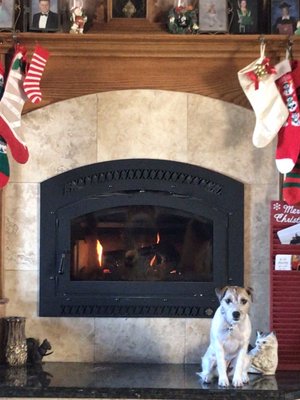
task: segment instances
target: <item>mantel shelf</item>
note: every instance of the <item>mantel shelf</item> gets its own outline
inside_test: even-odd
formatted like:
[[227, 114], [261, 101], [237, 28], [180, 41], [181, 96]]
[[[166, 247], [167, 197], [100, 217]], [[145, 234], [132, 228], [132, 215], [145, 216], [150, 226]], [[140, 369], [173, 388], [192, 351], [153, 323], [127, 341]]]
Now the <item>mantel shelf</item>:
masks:
[[[50, 56], [42, 81], [43, 100], [37, 107], [27, 103], [23, 113], [55, 102], [75, 97], [104, 91], [134, 89], [156, 89], [177, 91], [200, 94], [234, 103], [246, 107], [250, 106], [238, 83], [236, 72], [259, 57], [260, 35], [205, 34], [197, 35], [175, 35], [160, 31], [146, 32], [103, 32], [78, 35], [64, 33], [19, 33], [14, 36], [10, 33], [0, 33], [0, 52], [3, 57], [10, 54], [16, 40], [27, 47], [29, 58], [36, 43], [48, 49]], [[291, 38], [281, 35], [264, 35], [267, 46], [267, 53], [274, 65], [285, 56], [285, 50], [289, 40], [292, 39], [294, 58], [300, 57], [300, 36]]]

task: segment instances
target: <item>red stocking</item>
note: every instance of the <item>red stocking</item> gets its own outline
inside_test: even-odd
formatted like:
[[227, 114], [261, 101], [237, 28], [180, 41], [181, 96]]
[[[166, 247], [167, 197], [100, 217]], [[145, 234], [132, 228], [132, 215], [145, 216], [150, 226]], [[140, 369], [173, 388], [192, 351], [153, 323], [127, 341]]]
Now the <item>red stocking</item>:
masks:
[[280, 91], [282, 97], [289, 111], [289, 115], [287, 120], [278, 133], [278, 139], [276, 153], [276, 164], [277, 168], [281, 173], [286, 174], [292, 170], [298, 158], [300, 147], [300, 113], [296, 90], [291, 72], [288, 72], [278, 79], [276, 83]]

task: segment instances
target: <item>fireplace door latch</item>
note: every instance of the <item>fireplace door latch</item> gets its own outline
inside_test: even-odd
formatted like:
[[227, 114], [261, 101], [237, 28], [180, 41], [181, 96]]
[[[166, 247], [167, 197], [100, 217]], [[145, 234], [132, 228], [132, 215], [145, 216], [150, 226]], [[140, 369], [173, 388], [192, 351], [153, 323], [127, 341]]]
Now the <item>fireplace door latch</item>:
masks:
[[62, 275], [64, 274], [65, 266], [66, 257], [67, 253], [65, 252], [64, 251], [61, 255], [58, 269], [58, 274]]

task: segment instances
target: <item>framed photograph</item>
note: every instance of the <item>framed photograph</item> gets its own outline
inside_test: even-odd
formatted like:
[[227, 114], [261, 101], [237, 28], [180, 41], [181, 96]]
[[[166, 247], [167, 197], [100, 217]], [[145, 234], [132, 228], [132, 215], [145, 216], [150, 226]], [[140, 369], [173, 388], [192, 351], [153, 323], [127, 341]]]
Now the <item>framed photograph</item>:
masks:
[[199, 32], [227, 32], [228, 28], [228, 13], [227, 0], [217, 0], [219, 1], [211, 0], [199, 0]]
[[12, 29], [14, 25], [15, 15], [15, 0], [8, 0], [4, 1], [0, 0], [0, 29]]
[[233, 0], [232, 5], [232, 14], [231, 16], [232, 20], [230, 28], [230, 33], [243, 34], [249, 34], [258, 32], [258, 0]]
[[46, 31], [44, 32], [53, 31], [57, 31], [60, 29], [59, 16], [59, 0], [30, 0], [29, 9], [30, 10], [29, 15], [30, 22], [29, 23], [29, 29], [33, 31]]
[[297, 22], [299, 18], [299, 0], [290, 0], [286, 1], [278, 0], [271, 0], [271, 33], [275, 33], [287, 35], [293, 35], [297, 28]]
[[149, 13], [148, 4], [149, 0], [108, 0], [108, 19], [129, 20], [143, 20], [147, 19]]

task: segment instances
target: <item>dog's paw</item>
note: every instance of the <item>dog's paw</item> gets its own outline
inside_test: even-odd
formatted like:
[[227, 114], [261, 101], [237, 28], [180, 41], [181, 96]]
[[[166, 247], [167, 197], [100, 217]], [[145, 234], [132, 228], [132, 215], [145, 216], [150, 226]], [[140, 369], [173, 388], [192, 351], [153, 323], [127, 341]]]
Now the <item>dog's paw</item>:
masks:
[[211, 376], [211, 374], [206, 374], [201, 372], [196, 374], [199, 375], [201, 378], [203, 382], [203, 383], [210, 384], [212, 379]]
[[236, 378], [238, 377], [234, 377], [232, 381], [232, 385], [236, 388], [244, 386], [243, 385], [243, 379], [240, 377]]
[[244, 373], [242, 376], [242, 382], [245, 384], [249, 383], [249, 377], [247, 373]]
[[229, 381], [227, 377], [222, 377], [224, 378], [219, 377], [218, 384], [218, 386], [223, 387], [228, 387], [229, 385]]

